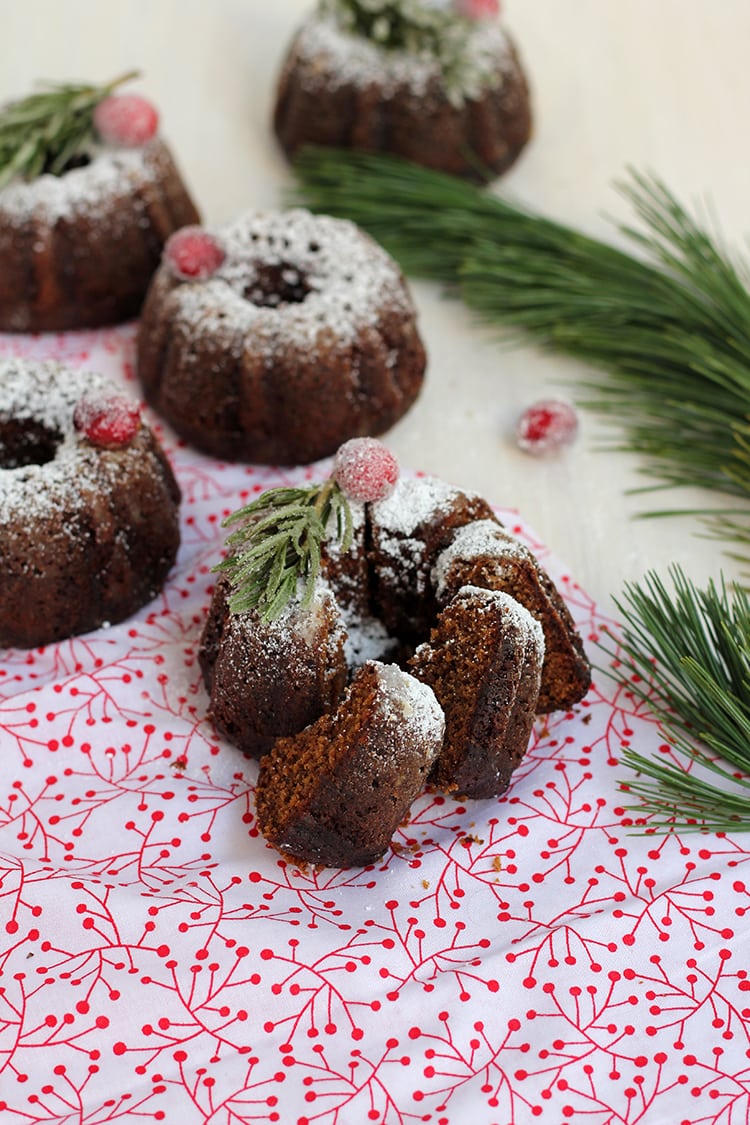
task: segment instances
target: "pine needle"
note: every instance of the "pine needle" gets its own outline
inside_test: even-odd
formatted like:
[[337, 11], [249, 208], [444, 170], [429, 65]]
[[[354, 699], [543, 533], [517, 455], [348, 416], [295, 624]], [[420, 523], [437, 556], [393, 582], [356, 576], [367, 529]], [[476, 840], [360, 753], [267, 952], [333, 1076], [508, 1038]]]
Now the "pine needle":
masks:
[[298, 158], [296, 200], [314, 209], [352, 219], [379, 240], [411, 275], [443, 282], [484, 320], [508, 330], [511, 342], [530, 342], [586, 363], [589, 373], [580, 379], [581, 403], [619, 425], [623, 436], [607, 446], [640, 454], [640, 470], [657, 487], [698, 487], [736, 499], [738, 504], [722, 511], [697, 510], [712, 534], [739, 549], [738, 558], [750, 563], [750, 348], [750, 269], [745, 261], [733, 259], [716, 235], [688, 213], [659, 178], [631, 171], [619, 189], [632, 207], [639, 225], [618, 225], [619, 234], [632, 244], [632, 254], [529, 211], [471, 183], [393, 158], [336, 150], [309, 149]]
[[667, 831], [674, 828], [722, 831], [750, 829], [750, 600], [745, 590], [722, 579], [699, 591], [679, 567], [671, 568], [672, 591], [652, 572], [639, 584], [629, 584], [616, 606], [624, 622], [619, 654], [602, 646], [615, 661], [610, 674], [623, 688], [648, 705], [664, 732], [670, 756], [661, 761], [625, 748], [621, 759], [638, 773], [635, 780], [623, 782], [623, 790], [639, 797], [638, 817], [648, 816], [648, 827]]

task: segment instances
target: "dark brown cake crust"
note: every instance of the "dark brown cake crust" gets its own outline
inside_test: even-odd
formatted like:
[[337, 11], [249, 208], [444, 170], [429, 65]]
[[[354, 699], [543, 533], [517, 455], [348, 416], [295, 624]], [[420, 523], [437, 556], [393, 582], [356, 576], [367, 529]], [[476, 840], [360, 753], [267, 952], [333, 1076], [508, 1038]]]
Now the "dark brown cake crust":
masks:
[[0, 330], [15, 332], [58, 331], [96, 327], [123, 322], [138, 314], [152, 276], [159, 263], [164, 242], [178, 227], [198, 221], [198, 212], [183, 183], [167, 146], [155, 139], [139, 150], [107, 150], [83, 167], [74, 168], [60, 177], [45, 176], [29, 184], [13, 184], [0, 191]]
[[[262, 760], [256, 790], [256, 809], [260, 828], [267, 840], [291, 858], [311, 863], [342, 867], [367, 865], [383, 856], [396, 829], [423, 788], [442, 740], [443, 720], [431, 691], [395, 667], [369, 662], [361, 667], [337, 709], [292, 738], [281, 738]], [[411, 722], [403, 721], [408, 712]]]
[[180, 282], [163, 264], [153, 280], [139, 325], [136, 364], [146, 399], [185, 441], [216, 458], [260, 463], [303, 464], [328, 456], [350, 437], [383, 434], [410, 408], [421, 390], [427, 358], [417, 327], [415, 310], [400, 270], [388, 255], [352, 223], [298, 211], [243, 216], [215, 235], [228, 251], [224, 264], [206, 282]]
[[503, 793], [527, 748], [537, 708], [545, 641], [540, 626], [522, 606], [506, 595], [466, 586], [453, 598], [439, 616], [429, 642], [420, 645], [408, 666], [413, 675], [431, 685], [447, 719], [444, 743], [430, 780], [440, 790], [469, 798], [489, 798]]
[[[32, 365], [13, 360], [0, 365], [0, 622], [0, 646], [36, 647], [126, 619], [157, 595], [174, 563], [179, 543], [179, 489], [170, 466], [152, 431], [143, 422], [128, 446], [115, 449], [98, 448], [72, 431], [72, 411], [82, 392], [105, 382], [97, 377], [65, 370], [54, 364]], [[54, 396], [54, 407], [44, 404]]]
[[431, 77], [424, 88], [416, 91], [407, 78], [385, 89], [374, 75], [351, 82], [338, 71], [336, 58], [311, 45], [308, 28], [304, 26], [293, 41], [280, 76], [273, 118], [274, 129], [284, 151], [291, 160], [303, 145], [349, 148], [366, 152], [391, 154], [439, 171], [474, 179], [503, 173], [515, 162], [531, 136], [532, 118], [528, 83], [515, 46], [507, 37], [502, 64], [494, 80], [483, 87], [480, 93], [457, 104], [448, 95], [438, 74]]

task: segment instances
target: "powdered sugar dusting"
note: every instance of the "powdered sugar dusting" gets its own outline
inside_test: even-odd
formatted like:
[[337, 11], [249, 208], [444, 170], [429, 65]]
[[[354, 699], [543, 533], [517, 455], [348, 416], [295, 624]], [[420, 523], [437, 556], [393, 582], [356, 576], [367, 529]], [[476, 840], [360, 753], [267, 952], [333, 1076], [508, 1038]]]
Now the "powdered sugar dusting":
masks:
[[[214, 233], [227, 253], [223, 263], [209, 280], [177, 286], [169, 295], [179, 324], [192, 336], [199, 321], [201, 334], [209, 332], [219, 339], [253, 335], [253, 346], [275, 347], [291, 342], [312, 351], [319, 339], [347, 346], [362, 330], [375, 324], [378, 310], [384, 303], [412, 317], [415, 311], [396, 262], [350, 221], [315, 215], [299, 207], [285, 212], [247, 213]], [[277, 303], [267, 303], [252, 295], [268, 286], [269, 271], [279, 286]], [[284, 286], [300, 291], [293, 299], [284, 299]]]
[[469, 523], [457, 531], [450, 545], [441, 552], [432, 570], [432, 581], [439, 599], [444, 595], [451, 569], [454, 563], [486, 556], [497, 559], [500, 564], [505, 560], [516, 560], [525, 558], [528, 552], [524, 545], [492, 520], [478, 520]]
[[[392, 98], [399, 90], [407, 89], [417, 96], [424, 96], [429, 87], [442, 81], [440, 62], [431, 54], [394, 49], [385, 49], [368, 39], [342, 30], [333, 17], [321, 13], [306, 21], [299, 33], [295, 45], [297, 55], [306, 65], [303, 76], [310, 86], [323, 83], [328, 89], [351, 85], [360, 88], [376, 85], [383, 97]], [[464, 97], [477, 97], [485, 87], [502, 83], [508, 66], [509, 44], [505, 31], [499, 23], [494, 21], [478, 21], [468, 34], [465, 51]]]
[[[11, 359], [0, 363], [0, 523], [7, 524], [20, 518], [27, 522], [64, 510], [77, 509], [87, 491], [101, 488], [102, 461], [100, 453], [82, 441], [73, 424], [73, 415], [76, 404], [84, 394], [94, 391], [115, 391], [109, 381], [94, 373], [73, 371], [55, 363], [29, 365], [19, 360]], [[3, 439], [3, 427], [17, 422], [33, 424], [48, 434], [54, 451], [52, 458], [44, 463], [3, 467], [8, 455]], [[117, 456], [141, 455], [125, 448]]]
[[61, 218], [71, 219], [82, 214], [93, 216], [111, 212], [111, 199], [131, 195], [133, 190], [155, 181], [162, 174], [158, 171], [165, 147], [161, 141], [155, 140], [146, 145], [131, 149], [100, 147], [91, 149], [91, 161], [87, 165], [74, 168], [60, 176], [45, 174], [30, 182], [14, 181], [0, 191], [0, 210], [6, 222], [15, 223], [26, 221], [31, 214], [51, 225]]
[[394, 664], [376, 664], [380, 686], [384, 694], [384, 704], [389, 714], [407, 722], [415, 737], [440, 743], [443, 737], [445, 726], [445, 718], [443, 710], [430, 686], [420, 681]]
[[381, 529], [406, 536], [412, 535], [418, 528], [431, 520], [436, 514], [449, 509], [451, 503], [463, 495], [473, 498], [473, 494], [463, 493], [458, 489], [437, 478], [423, 477], [409, 480], [399, 480], [392, 494], [387, 498], [374, 504], [372, 509], [374, 520]]

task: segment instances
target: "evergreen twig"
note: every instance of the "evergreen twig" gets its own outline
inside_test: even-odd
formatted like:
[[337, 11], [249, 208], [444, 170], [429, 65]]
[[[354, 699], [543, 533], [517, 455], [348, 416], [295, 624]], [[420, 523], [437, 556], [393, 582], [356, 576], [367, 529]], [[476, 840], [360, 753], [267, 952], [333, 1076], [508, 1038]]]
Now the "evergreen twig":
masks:
[[330, 538], [341, 540], [342, 550], [348, 550], [352, 536], [352, 513], [345, 494], [331, 478], [323, 483], [297, 488], [286, 487], [271, 489], [227, 518], [224, 526], [238, 526], [227, 538], [228, 556], [213, 569], [228, 572], [233, 590], [229, 600], [229, 609], [236, 614], [257, 608], [262, 619], [268, 621], [277, 618], [302, 585], [300, 603], [304, 607], [310, 604], [321, 565], [322, 542]]
[[[623, 783], [623, 790], [639, 797], [638, 816], [649, 815], [648, 827], [709, 829], [725, 831], [750, 828], [750, 597], [740, 586], [710, 582], [704, 590], [697, 589], [678, 566], [671, 569], [672, 591], [652, 572], [641, 583], [630, 584], [616, 605], [624, 621], [620, 654], [610, 673], [625, 689], [648, 705], [663, 729], [671, 757], [659, 761], [625, 748], [621, 760], [638, 772], [635, 779]], [[618, 655], [602, 645], [611, 657]]]
[[580, 378], [582, 403], [621, 425], [624, 434], [609, 445], [641, 454], [641, 471], [659, 487], [697, 486], [737, 501], [724, 510], [696, 509], [712, 534], [737, 547], [745, 563], [750, 557], [750, 459], [750, 269], [745, 261], [733, 259], [719, 238], [692, 217], [659, 179], [632, 171], [620, 188], [643, 227], [619, 225], [619, 234], [633, 245], [633, 254], [539, 215], [471, 183], [390, 157], [335, 150], [308, 149], [298, 157], [296, 199], [313, 209], [346, 217], [364, 227], [394, 255], [408, 274], [441, 281], [487, 321], [509, 330], [511, 342], [529, 341], [584, 362], [588, 372]]
[[118, 86], [138, 76], [138, 71], [131, 71], [103, 85], [72, 83], [46, 84], [39, 91], [9, 103], [0, 109], [0, 189], [16, 177], [31, 180], [44, 173], [60, 175], [75, 158], [83, 154], [93, 138], [93, 117], [96, 106]]

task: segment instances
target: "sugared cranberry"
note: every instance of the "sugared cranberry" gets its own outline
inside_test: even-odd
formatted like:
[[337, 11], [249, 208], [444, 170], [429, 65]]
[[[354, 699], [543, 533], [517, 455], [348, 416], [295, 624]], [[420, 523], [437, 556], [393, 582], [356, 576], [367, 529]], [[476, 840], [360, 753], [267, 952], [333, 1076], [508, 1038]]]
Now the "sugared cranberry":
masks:
[[93, 392], [81, 398], [76, 405], [73, 417], [74, 426], [80, 432], [93, 444], [106, 448], [118, 448], [129, 444], [138, 431], [140, 424], [140, 405], [126, 395], [113, 392]]
[[453, 5], [458, 14], [469, 20], [478, 21], [485, 19], [491, 19], [497, 17], [500, 12], [500, 5], [499, 0], [453, 0]]
[[342, 490], [350, 499], [360, 502], [377, 501], [385, 498], [392, 493], [399, 476], [399, 467], [396, 458], [381, 442], [373, 438], [363, 437], [350, 439], [339, 448], [334, 459], [332, 475]]
[[578, 430], [578, 417], [573, 407], [563, 400], [545, 399], [535, 403], [524, 411], [517, 425], [517, 438], [519, 447], [525, 452], [535, 455], [542, 456], [554, 453], [571, 444], [575, 440]]
[[96, 106], [93, 119], [96, 132], [104, 143], [119, 146], [134, 147], [144, 144], [155, 135], [158, 125], [158, 112], [148, 100], [136, 94], [112, 94], [105, 98]]
[[213, 275], [225, 260], [225, 251], [217, 239], [200, 226], [194, 225], [181, 228], [170, 236], [164, 247], [164, 261], [174, 276], [180, 280], [203, 280]]

